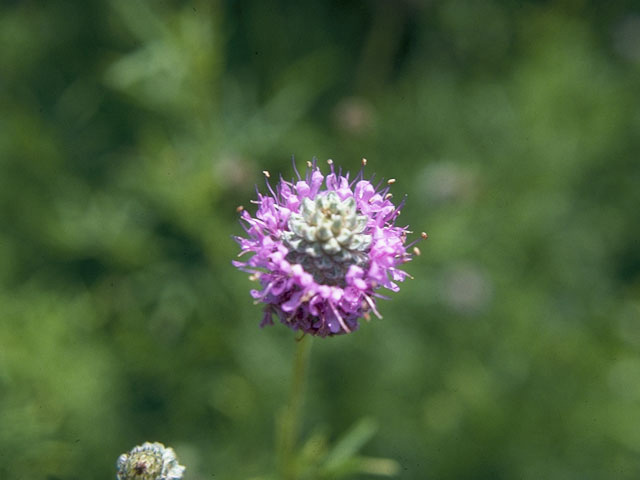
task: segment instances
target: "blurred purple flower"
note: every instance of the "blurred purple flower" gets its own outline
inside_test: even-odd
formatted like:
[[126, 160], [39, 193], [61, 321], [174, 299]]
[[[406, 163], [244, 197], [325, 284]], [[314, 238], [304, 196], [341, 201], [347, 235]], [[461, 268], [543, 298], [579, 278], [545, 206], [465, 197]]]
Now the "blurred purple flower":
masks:
[[269, 194], [258, 193], [258, 209], [254, 217], [242, 209], [241, 219], [248, 237], [235, 237], [241, 248], [240, 255], [253, 254], [248, 260], [232, 262], [236, 267], [251, 274], [251, 278], [260, 283], [260, 288], [250, 291], [256, 302], [265, 304], [262, 326], [273, 324], [272, 315], [276, 314], [284, 324], [295, 330], [322, 337], [350, 332], [357, 329], [359, 317], [369, 318], [369, 311], [380, 317], [376, 307], [376, 298], [386, 298], [376, 292], [381, 286], [395, 292], [399, 289], [397, 283], [409, 275], [397, 267], [413, 258], [407, 250], [413, 245], [406, 245], [407, 228], [394, 225], [404, 201], [397, 206], [392, 203], [389, 187], [395, 180], [375, 186], [363, 177], [363, 169], [351, 180], [329, 160], [330, 172], [325, 178], [315, 161], [310, 163], [303, 179], [296, 169], [297, 180], [289, 182], [281, 178], [274, 190], [269, 183], [269, 173], [265, 172]]

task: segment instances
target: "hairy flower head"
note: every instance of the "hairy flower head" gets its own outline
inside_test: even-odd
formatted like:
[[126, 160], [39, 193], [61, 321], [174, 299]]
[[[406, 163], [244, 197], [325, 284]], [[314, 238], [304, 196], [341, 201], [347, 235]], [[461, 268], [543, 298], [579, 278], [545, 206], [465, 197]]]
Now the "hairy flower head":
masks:
[[153, 443], [145, 442], [143, 445], [134, 447], [129, 453], [121, 455], [117, 461], [117, 480], [178, 480], [182, 478], [185, 467], [178, 464], [174, 450], [171, 448], [165, 448], [163, 444], [157, 442]]
[[273, 314], [292, 329], [319, 336], [347, 333], [357, 329], [360, 317], [369, 318], [370, 311], [379, 316], [375, 300], [382, 297], [377, 291], [381, 286], [394, 292], [399, 289], [397, 283], [409, 275], [397, 267], [413, 258], [406, 243], [407, 227], [394, 226], [404, 202], [396, 206], [391, 201], [390, 186], [395, 180], [375, 184], [364, 178], [363, 169], [351, 180], [349, 173], [343, 174], [329, 161], [330, 172], [325, 177], [315, 162], [309, 162], [304, 178], [296, 171], [297, 179], [287, 181], [280, 178], [274, 190], [269, 182], [270, 174], [265, 171], [269, 194], [258, 194], [255, 218], [239, 206], [246, 237], [235, 237], [241, 248], [240, 256], [251, 253], [249, 260], [233, 262], [235, 266], [251, 274], [251, 278], [259, 282], [260, 288], [250, 291], [256, 302], [265, 304], [262, 326], [272, 323]]

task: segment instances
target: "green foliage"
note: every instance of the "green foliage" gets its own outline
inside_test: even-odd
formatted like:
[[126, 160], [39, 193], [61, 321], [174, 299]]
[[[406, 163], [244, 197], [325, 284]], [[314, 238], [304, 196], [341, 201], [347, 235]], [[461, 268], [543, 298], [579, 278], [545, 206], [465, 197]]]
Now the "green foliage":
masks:
[[633, 479], [640, 474], [640, 227], [636, 215], [640, 203], [639, 22], [629, 2], [420, 2], [167, 1], [112, 0], [105, 2], [3, 2], [0, 15], [0, 478], [113, 479], [117, 455], [146, 440], [170, 444], [187, 470], [185, 478], [262, 478], [274, 469], [274, 417], [286, 401], [293, 348], [292, 332], [280, 326], [259, 330], [260, 312], [247, 293], [251, 283], [229, 264], [238, 251], [230, 236], [240, 233], [235, 206], [248, 207], [264, 170], [291, 178], [291, 155], [301, 164], [315, 155], [357, 171], [363, 156], [378, 176], [397, 178], [394, 195], [409, 194], [401, 219], [431, 236], [407, 270], [416, 278], [380, 306], [383, 315], [349, 336], [315, 341], [298, 459], [307, 478], [368, 478], [380, 474], [410, 478]]

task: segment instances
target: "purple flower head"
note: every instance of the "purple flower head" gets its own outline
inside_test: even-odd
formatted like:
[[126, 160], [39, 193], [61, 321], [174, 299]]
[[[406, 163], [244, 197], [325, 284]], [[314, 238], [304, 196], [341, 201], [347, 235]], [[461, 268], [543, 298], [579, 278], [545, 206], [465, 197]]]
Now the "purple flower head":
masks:
[[240, 255], [251, 254], [247, 261], [233, 261], [235, 266], [251, 274], [251, 278], [259, 282], [260, 288], [250, 291], [256, 302], [265, 304], [262, 326], [273, 323], [271, 315], [276, 314], [282, 322], [295, 330], [322, 337], [350, 332], [358, 328], [358, 318], [369, 318], [370, 310], [379, 317], [375, 299], [384, 297], [376, 292], [381, 286], [395, 292], [399, 289], [397, 283], [409, 275], [397, 267], [413, 258], [406, 244], [407, 227], [397, 227], [395, 223], [404, 201], [397, 206], [392, 203], [389, 187], [395, 180], [375, 186], [363, 177], [363, 169], [352, 179], [335, 168], [329, 159], [330, 173], [324, 176], [315, 161], [310, 163], [303, 179], [296, 170], [297, 180], [287, 181], [281, 178], [274, 190], [269, 183], [269, 173], [265, 171], [269, 193], [264, 195], [258, 192], [257, 211], [254, 218], [240, 206], [242, 223], [248, 237], [235, 237], [241, 248]]

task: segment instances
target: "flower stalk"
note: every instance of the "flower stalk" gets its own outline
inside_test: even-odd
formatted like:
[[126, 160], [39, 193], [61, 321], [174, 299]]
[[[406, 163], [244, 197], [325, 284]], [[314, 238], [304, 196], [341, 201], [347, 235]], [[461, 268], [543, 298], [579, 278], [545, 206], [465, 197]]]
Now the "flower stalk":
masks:
[[304, 393], [309, 362], [312, 339], [308, 335], [304, 335], [296, 341], [296, 346], [294, 354], [291, 387], [287, 404], [279, 416], [277, 428], [278, 435], [277, 440], [277, 450], [278, 470], [283, 480], [296, 480], [297, 466], [295, 460], [295, 451], [300, 423], [300, 415], [304, 399]]

